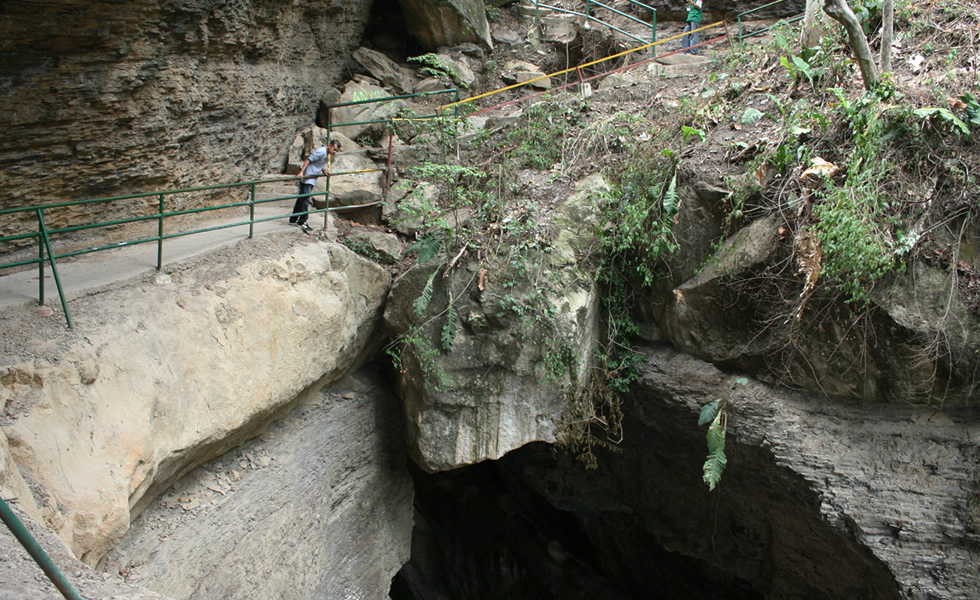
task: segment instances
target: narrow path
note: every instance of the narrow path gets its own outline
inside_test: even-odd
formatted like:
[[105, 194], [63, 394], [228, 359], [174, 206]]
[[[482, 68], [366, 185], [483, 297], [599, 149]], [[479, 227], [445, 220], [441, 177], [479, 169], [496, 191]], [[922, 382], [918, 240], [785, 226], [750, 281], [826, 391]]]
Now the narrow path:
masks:
[[[153, 273], [156, 269], [157, 245], [153, 242], [92, 253], [58, 261], [57, 268], [63, 289], [68, 300], [103, 289], [108, 286], [138, 279]], [[236, 243], [248, 237], [248, 225], [243, 225], [165, 240], [163, 247], [164, 272], [167, 265], [199, 255], [214, 249]], [[16, 272], [0, 271], [0, 308], [37, 304], [39, 289], [37, 267], [30, 267]], [[292, 208], [292, 199], [258, 204], [255, 210], [255, 219], [267, 219], [282, 216], [282, 219], [255, 223], [254, 236], [280, 232], [288, 232], [303, 235], [298, 229], [288, 225], [286, 218]], [[46, 265], [44, 283], [45, 311], [47, 306], [55, 307], [59, 305], [58, 291], [50, 267]], [[203, 228], [247, 221], [247, 214], [238, 213], [214, 218], [196, 223], [193, 228]], [[322, 216], [313, 215], [310, 223], [323, 227]]]

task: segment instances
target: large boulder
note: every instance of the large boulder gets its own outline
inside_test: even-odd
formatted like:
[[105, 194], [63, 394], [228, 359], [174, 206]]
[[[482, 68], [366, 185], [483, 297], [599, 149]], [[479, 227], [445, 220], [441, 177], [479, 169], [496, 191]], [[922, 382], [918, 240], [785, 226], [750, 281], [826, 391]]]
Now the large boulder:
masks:
[[473, 42], [481, 44], [487, 48], [493, 48], [489, 25], [486, 16], [486, 9], [482, 0], [399, 0], [409, 33], [419, 41], [426, 49], [435, 50], [441, 47], [452, 46], [467, 42]]
[[361, 147], [343, 135], [337, 133], [334, 137], [342, 142], [342, 150], [336, 156], [331, 165], [330, 192], [330, 206], [343, 207], [362, 205], [381, 201], [383, 197], [382, 181], [384, 164], [379, 165], [371, 158], [369, 149]]
[[[353, 141], [363, 136], [372, 137], [379, 137], [384, 131], [379, 121], [390, 119], [405, 107], [404, 100], [385, 100], [393, 95], [369, 78], [357, 77], [345, 85], [338, 104], [351, 104], [331, 109], [329, 117], [332, 131], [342, 134]], [[340, 125], [345, 123], [353, 123], [353, 125]]]
[[[489, 281], [483, 291], [475, 287], [480, 274], [477, 266], [452, 270], [444, 277], [444, 266], [425, 265], [413, 268], [394, 283], [385, 314], [386, 327], [390, 335], [401, 336], [406, 344], [398, 359], [401, 369], [398, 387], [407, 410], [409, 451], [420, 468], [433, 473], [498, 457], [531, 441], [554, 442], [559, 422], [567, 409], [566, 388], [580, 388], [587, 378], [597, 324], [598, 300], [592, 283], [569, 272], [553, 273], [557, 293], [541, 296], [529, 282], [510, 289]], [[434, 273], [431, 303], [420, 319], [414, 316], [413, 305]], [[448, 318], [456, 321], [455, 331], [446, 335]], [[447, 351], [442, 340], [449, 334], [453, 350]]]
[[381, 52], [362, 47], [354, 51], [353, 56], [370, 74], [398, 94], [404, 94], [411, 91], [411, 82], [406, 82], [401, 68], [393, 61]]
[[[753, 306], [740, 306], [738, 290], [730, 284], [734, 279], [748, 277], [764, 268], [775, 253], [780, 241], [778, 233], [779, 221], [774, 216], [756, 221], [724, 242], [715, 254], [696, 275], [673, 290], [673, 300], [665, 306], [661, 321], [662, 331], [679, 350], [720, 363], [745, 361], [764, 352], [770, 336], [756, 334], [757, 323], [752, 317]], [[724, 311], [719, 311], [718, 306], [729, 307]]]
[[[716, 364], [748, 371], [769, 380], [835, 396], [877, 402], [968, 401], [974, 394], [973, 374], [980, 366], [975, 350], [980, 344], [980, 318], [956, 290], [952, 274], [920, 261], [911, 261], [907, 269], [875, 283], [867, 307], [846, 304], [834, 288], [828, 285], [808, 286], [806, 271], [801, 262], [811, 241], [805, 228], [793, 235], [792, 215], [778, 214], [757, 219], [727, 238], [723, 238], [726, 190], [682, 169], [681, 201], [673, 232], [681, 251], [668, 258], [667, 275], [656, 282], [647, 303], [639, 312], [656, 322], [651, 339], [666, 339], [678, 348]], [[823, 283], [815, 274], [811, 282]]]
[[[599, 324], [597, 290], [593, 279], [583, 273], [574, 249], [585, 246], [597, 230], [595, 209], [585, 199], [590, 195], [583, 191], [557, 208], [554, 228], [561, 230], [550, 246], [501, 252], [488, 264], [462, 259], [452, 267], [446, 259], [415, 266], [395, 281], [385, 311], [386, 332], [402, 341], [397, 359], [400, 369], [398, 386], [407, 410], [409, 451], [423, 470], [434, 472], [495, 458], [532, 441], [554, 442], [569, 409], [569, 400], [582, 392], [590, 382]], [[606, 184], [591, 179], [580, 187], [589, 189]]]
[[[23, 335], [7, 344], [0, 372], [0, 399], [7, 408], [2, 428], [19, 471], [36, 488], [43, 507], [35, 515], [47, 521], [85, 563], [94, 564], [123, 534], [148, 501], [190, 469], [257, 434], [306, 389], [339, 378], [377, 351], [381, 309], [390, 279], [386, 270], [339, 245], [279, 236], [253, 240], [174, 268], [153, 280], [73, 301], [74, 332], [63, 332], [54, 325], [21, 328]], [[7, 309], [0, 318], [32, 323], [26, 310]]]

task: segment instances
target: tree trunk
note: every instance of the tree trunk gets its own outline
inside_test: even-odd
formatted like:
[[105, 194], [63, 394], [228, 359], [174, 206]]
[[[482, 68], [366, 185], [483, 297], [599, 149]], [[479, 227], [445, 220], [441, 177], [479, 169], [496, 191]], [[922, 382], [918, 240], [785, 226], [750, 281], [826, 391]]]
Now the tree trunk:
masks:
[[804, 48], [814, 48], [818, 46], [825, 29], [821, 19], [821, 0], [806, 0], [804, 22], [801, 32], [801, 46]]
[[880, 54], [880, 67], [881, 73], [891, 73], [891, 59], [894, 24], [894, 0], [883, 0], [882, 9], [882, 15], [883, 19], [882, 26], [882, 34]]
[[832, 18], [842, 24], [847, 32], [852, 49], [859, 65], [866, 89], [871, 90], [878, 86], [878, 72], [874, 62], [868, 42], [859, 22], [845, 0], [824, 0], [824, 11]]

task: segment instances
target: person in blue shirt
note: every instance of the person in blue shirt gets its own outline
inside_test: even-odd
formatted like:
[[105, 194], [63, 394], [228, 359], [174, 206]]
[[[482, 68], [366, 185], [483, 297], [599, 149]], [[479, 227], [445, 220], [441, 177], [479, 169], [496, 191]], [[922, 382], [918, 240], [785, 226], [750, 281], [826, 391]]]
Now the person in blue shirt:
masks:
[[700, 44], [699, 33], [695, 30], [701, 28], [703, 0], [688, 0], [688, 5], [687, 22], [684, 31], [685, 35], [682, 40], [681, 48], [687, 53], [692, 54], [698, 54], [698, 48], [691, 47]]
[[307, 213], [312, 199], [309, 195], [312, 191], [316, 183], [317, 177], [321, 174], [330, 157], [337, 153], [341, 147], [339, 140], [333, 140], [327, 145], [322, 145], [311, 153], [303, 162], [300, 171], [299, 195], [294, 205], [292, 214], [289, 219], [290, 224], [298, 226], [306, 233], [311, 233], [312, 229], [307, 223], [308, 217]]

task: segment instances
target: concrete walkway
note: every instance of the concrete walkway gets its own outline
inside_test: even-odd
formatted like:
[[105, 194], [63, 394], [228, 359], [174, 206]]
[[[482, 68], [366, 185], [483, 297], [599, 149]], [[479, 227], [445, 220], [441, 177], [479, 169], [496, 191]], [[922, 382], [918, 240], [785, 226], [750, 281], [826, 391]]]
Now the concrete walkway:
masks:
[[[101, 251], [61, 260], [56, 263], [63, 290], [69, 300], [124, 282], [138, 280], [156, 271], [157, 243], [150, 242], [142, 244]], [[164, 240], [163, 246], [163, 266], [199, 255], [215, 249], [233, 244], [248, 238], [248, 224]], [[0, 310], [8, 306], [37, 304], [39, 298], [38, 267], [30, 266], [14, 272], [8, 269], [0, 270]], [[288, 224], [288, 216], [292, 209], [293, 199], [287, 199], [255, 205], [255, 219], [276, 219], [255, 223], [253, 235], [258, 236], [273, 233], [290, 233], [304, 235], [299, 228]], [[44, 273], [44, 304], [51, 306], [60, 306], [57, 287], [50, 266], [46, 265]], [[247, 221], [247, 214], [237, 214], [198, 223], [183, 230], [204, 228]], [[310, 216], [310, 224], [316, 230], [322, 230], [324, 222], [323, 213]]]

